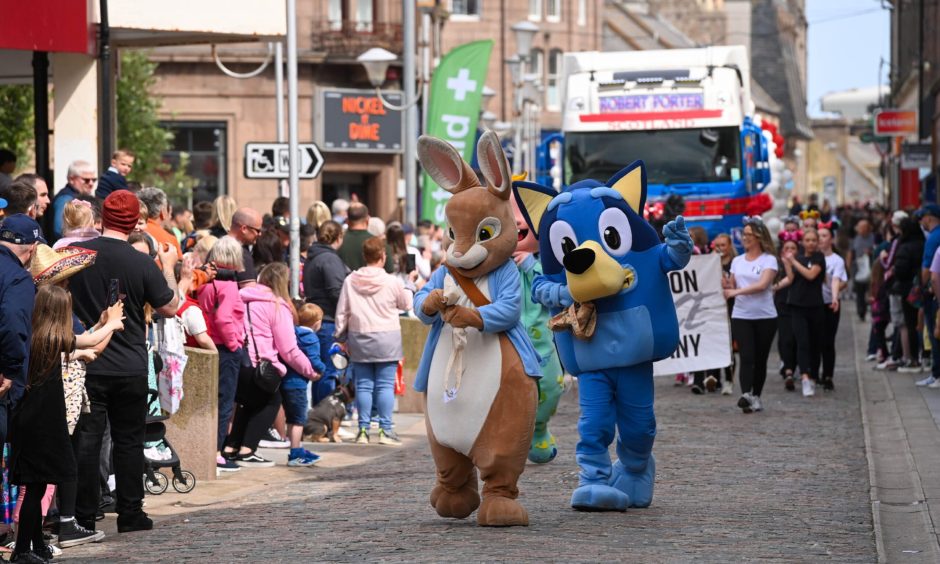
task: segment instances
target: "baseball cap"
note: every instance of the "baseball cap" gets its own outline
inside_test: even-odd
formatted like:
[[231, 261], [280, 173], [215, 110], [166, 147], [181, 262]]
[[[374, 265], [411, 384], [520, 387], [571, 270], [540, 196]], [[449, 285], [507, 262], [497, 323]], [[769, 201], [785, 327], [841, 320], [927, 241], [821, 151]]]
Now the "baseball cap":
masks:
[[915, 212], [914, 217], [919, 220], [927, 215], [931, 215], [935, 217], [940, 218], [940, 206], [933, 204], [928, 204], [923, 206]]
[[0, 210], [5, 209], [8, 205], [8, 203], [6, 199], [0, 198]]
[[46, 244], [46, 240], [42, 237], [39, 224], [35, 220], [24, 214], [15, 214], [5, 218], [0, 226], [0, 241], [16, 244], [20, 244], [24, 245], [38, 242]]

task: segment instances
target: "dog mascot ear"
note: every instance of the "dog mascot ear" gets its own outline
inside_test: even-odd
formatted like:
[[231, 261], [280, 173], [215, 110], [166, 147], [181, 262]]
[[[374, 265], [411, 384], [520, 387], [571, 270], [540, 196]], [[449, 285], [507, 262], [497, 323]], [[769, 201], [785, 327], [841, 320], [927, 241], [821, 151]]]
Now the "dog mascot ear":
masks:
[[[518, 501], [517, 481], [522, 474], [532, 436], [538, 398], [535, 379], [541, 376], [539, 359], [520, 321], [522, 302], [519, 273], [512, 258], [519, 237], [510, 201], [511, 179], [508, 164], [495, 133], [486, 131], [477, 144], [477, 154], [484, 179], [483, 184], [449, 144], [425, 135], [419, 139], [419, 159], [432, 178], [452, 195], [444, 210], [454, 242], [447, 250], [445, 263], [414, 298], [416, 316], [431, 328], [416, 377], [415, 390], [425, 392], [428, 438], [437, 470], [437, 483], [429, 496], [431, 504], [442, 517], [465, 518], [478, 508], [477, 523], [484, 526], [528, 525], [528, 513]], [[477, 473], [483, 481], [482, 503], [478, 492]]]

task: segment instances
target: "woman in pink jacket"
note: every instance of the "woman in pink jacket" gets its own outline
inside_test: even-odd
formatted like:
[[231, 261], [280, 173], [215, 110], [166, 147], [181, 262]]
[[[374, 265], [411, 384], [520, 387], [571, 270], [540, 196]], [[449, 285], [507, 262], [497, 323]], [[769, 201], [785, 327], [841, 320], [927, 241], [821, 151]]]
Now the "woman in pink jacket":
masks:
[[[236, 388], [241, 364], [245, 335], [244, 314], [245, 310], [236, 281], [213, 280], [211, 283], [201, 286], [197, 292], [199, 306], [206, 315], [209, 334], [217, 349], [219, 361], [217, 455], [217, 469], [221, 471], [237, 471], [240, 466], [220, 455], [222, 450], [234, 409]], [[212, 248], [208, 256], [208, 261], [214, 262], [218, 268], [230, 269], [239, 272], [244, 270], [242, 250], [241, 244], [233, 237], [222, 237]]]
[[[290, 299], [288, 288], [289, 269], [284, 263], [276, 262], [265, 266], [259, 274], [258, 284], [241, 289], [240, 294], [245, 306], [246, 355], [254, 367], [260, 359], [270, 361], [282, 377], [287, 373], [285, 363], [310, 381], [318, 378], [308, 359], [298, 347], [294, 329], [297, 319], [297, 313]], [[277, 392], [269, 393], [262, 390], [253, 383], [250, 370], [242, 370], [239, 376], [236, 398], [237, 404], [231, 430], [227, 439], [223, 455], [243, 467], [271, 467], [275, 462], [265, 459], [255, 452], [262, 437], [274, 421], [280, 406], [281, 395]]]
[[394, 385], [398, 361], [403, 357], [399, 313], [412, 310], [412, 290], [407, 289], [401, 278], [385, 272], [386, 250], [384, 239], [374, 237], [364, 241], [363, 252], [366, 265], [349, 275], [344, 282], [337, 305], [335, 337], [337, 341], [346, 343], [355, 381], [359, 428], [357, 443], [368, 443], [373, 404], [377, 409], [380, 429], [378, 444], [401, 445], [398, 435], [392, 430], [392, 412], [394, 404]]

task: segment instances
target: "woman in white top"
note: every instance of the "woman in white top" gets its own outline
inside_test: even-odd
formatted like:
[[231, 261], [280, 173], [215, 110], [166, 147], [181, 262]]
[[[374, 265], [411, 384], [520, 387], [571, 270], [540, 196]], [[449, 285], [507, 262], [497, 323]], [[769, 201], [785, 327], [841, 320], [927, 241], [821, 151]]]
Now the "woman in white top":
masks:
[[745, 413], [762, 410], [760, 396], [767, 376], [767, 361], [777, 329], [777, 314], [773, 299], [772, 285], [778, 268], [774, 246], [768, 230], [759, 217], [746, 218], [742, 234], [743, 254], [734, 258], [731, 265], [730, 276], [723, 280], [725, 299], [735, 298], [731, 319], [732, 337], [737, 342], [740, 355], [740, 383], [742, 395], [737, 404]]
[[823, 317], [824, 321], [822, 332], [821, 355], [822, 361], [821, 384], [825, 390], [834, 390], [833, 379], [836, 353], [835, 341], [840, 319], [840, 308], [839, 294], [846, 285], [848, 280], [845, 265], [843, 258], [834, 252], [832, 228], [831, 224], [821, 224], [818, 229], [819, 249], [825, 257], [826, 269], [826, 277], [822, 288], [823, 300], [825, 305]]

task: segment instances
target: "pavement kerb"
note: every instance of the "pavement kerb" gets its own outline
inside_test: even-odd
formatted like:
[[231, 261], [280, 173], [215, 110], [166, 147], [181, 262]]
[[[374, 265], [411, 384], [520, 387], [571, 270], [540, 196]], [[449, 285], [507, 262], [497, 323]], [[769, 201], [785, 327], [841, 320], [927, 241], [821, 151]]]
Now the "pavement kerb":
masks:
[[[870, 491], [873, 525], [879, 563], [897, 561], [889, 557], [890, 545], [921, 546], [931, 549], [910, 553], [912, 560], [919, 560], [914, 554], [922, 554], [921, 558], [940, 555], [940, 550], [929, 506], [929, 502], [920, 476], [902, 411], [889, 379], [898, 376], [892, 372], [879, 373], [878, 381], [882, 385], [886, 397], [880, 402], [873, 401], [870, 397], [872, 381], [866, 382], [866, 376], [872, 373], [870, 368], [862, 363], [867, 351], [867, 338], [860, 331], [868, 327], [852, 316], [852, 324], [860, 409], [870, 478]], [[897, 450], [898, 446], [903, 452], [903, 461], [906, 471], [879, 474], [878, 469], [896, 461], [876, 458], [880, 452], [884, 458], [886, 450]], [[892, 525], [883, 518], [882, 512], [896, 522], [900, 513], [919, 514], [922, 528]], [[875, 425], [872, 408], [879, 409], [890, 421], [890, 428], [903, 436], [903, 440], [897, 441], [881, 432], [886, 425]], [[883, 493], [890, 491], [895, 495], [902, 490], [912, 502], [886, 502], [882, 498]], [[905, 475], [909, 483], [898, 485], [899, 476]], [[917, 407], [907, 406], [905, 413]], [[890, 446], [894, 449], [883, 448]]]

